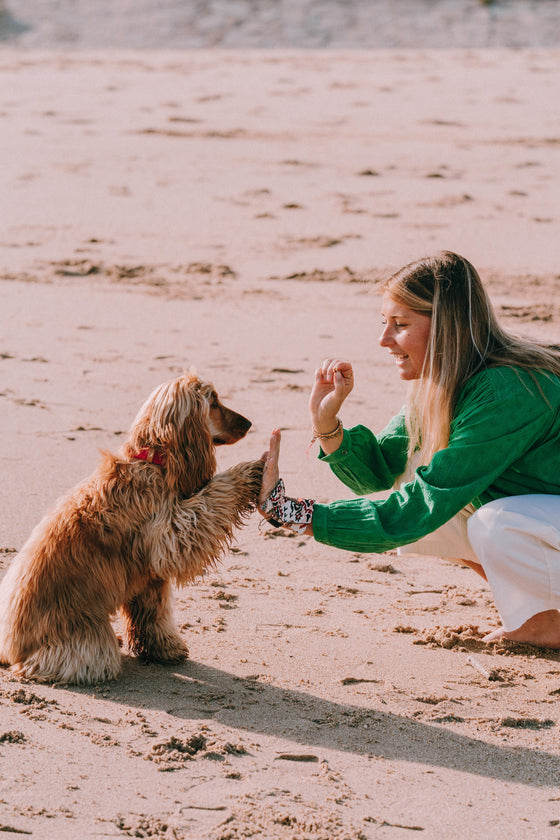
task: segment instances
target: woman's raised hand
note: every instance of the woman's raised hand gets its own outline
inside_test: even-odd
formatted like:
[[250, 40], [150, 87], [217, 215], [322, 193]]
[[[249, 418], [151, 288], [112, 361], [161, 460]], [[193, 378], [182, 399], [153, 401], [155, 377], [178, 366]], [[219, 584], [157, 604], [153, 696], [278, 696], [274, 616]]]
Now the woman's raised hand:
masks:
[[326, 359], [315, 372], [315, 379], [310, 398], [309, 404], [312, 422], [315, 431], [325, 434], [332, 432], [337, 424], [337, 415], [344, 401], [353, 388], [354, 381], [352, 365], [348, 362], [337, 359]]
[[263, 504], [274, 489], [279, 479], [279, 458], [281, 435], [280, 429], [274, 428], [271, 434], [269, 450], [262, 457], [265, 462], [261, 490], [258, 502], [258, 508], [262, 514], [263, 512], [261, 508]]

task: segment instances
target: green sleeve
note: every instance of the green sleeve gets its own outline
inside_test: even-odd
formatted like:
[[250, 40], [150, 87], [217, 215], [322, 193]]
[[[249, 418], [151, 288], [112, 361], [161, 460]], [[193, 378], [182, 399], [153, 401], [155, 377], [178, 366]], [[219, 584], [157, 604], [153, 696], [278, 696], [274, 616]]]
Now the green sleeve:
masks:
[[498, 477], [518, 460], [545, 434], [553, 413], [558, 413], [558, 407], [551, 406], [530, 375], [510, 368], [494, 368], [477, 375], [470, 380], [461, 395], [453, 422], [448, 446], [435, 454], [429, 464], [418, 468], [413, 479], [381, 501], [364, 499], [338, 501], [327, 505], [315, 504], [312, 530], [317, 541], [345, 549], [379, 553], [416, 541], [440, 527], [469, 503], [477, 500]]
[[408, 443], [408, 436], [405, 425], [404, 412], [400, 412], [377, 437], [367, 428], [360, 425], [344, 431], [344, 437], [339, 449], [327, 456], [321, 451], [319, 457], [329, 464], [334, 474], [357, 495], [363, 495], [391, 488], [397, 477], [403, 473], [406, 466]]

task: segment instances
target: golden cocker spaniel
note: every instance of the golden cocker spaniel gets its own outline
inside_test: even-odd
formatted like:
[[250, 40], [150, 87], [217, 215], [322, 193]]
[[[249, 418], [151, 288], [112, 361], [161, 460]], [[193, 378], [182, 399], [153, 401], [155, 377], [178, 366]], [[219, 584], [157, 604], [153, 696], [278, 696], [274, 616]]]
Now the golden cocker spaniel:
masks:
[[63, 497], [35, 529], [10, 566], [0, 586], [0, 660], [24, 678], [65, 683], [92, 683], [117, 677], [121, 668], [121, 651], [109, 618], [120, 609], [124, 618], [129, 649], [146, 661], [172, 663], [185, 659], [189, 652], [177, 629], [172, 615], [171, 585], [188, 583], [214, 565], [230, 544], [234, 530], [255, 507], [262, 479], [263, 460], [247, 461], [216, 475], [215, 445], [235, 443], [246, 434], [252, 423], [221, 404], [213, 387], [191, 373], [159, 386], [143, 405], [133, 423], [127, 441], [117, 455], [105, 452], [95, 473]]

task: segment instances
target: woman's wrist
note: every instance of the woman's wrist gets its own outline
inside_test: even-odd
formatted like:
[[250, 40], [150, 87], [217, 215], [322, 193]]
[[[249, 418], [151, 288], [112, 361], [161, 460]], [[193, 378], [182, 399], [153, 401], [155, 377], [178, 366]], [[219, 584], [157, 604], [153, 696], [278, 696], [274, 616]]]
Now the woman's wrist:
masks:
[[326, 432], [322, 432], [313, 425], [313, 441], [318, 440], [322, 442], [332, 440], [339, 437], [343, 435], [343, 426], [342, 421], [338, 418], [336, 418], [336, 425], [330, 431]]
[[275, 527], [286, 527], [301, 535], [308, 533], [312, 534], [311, 524], [315, 500], [309, 499], [287, 497], [283, 480], [280, 478], [272, 492], [262, 504], [260, 510], [267, 520]]
[[308, 450], [318, 440], [322, 450], [325, 454], [333, 454], [340, 446], [343, 440], [344, 430], [342, 422], [339, 418], [335, 418], [337, 423], [327, 432], [320, 432], [313, 423], [311, 440]]
[[341, 424], [338, 416], [334, 415], [328, 418], [318, 418], [311, 416], [313, 434], [318, 438], [324, 436], [337, 433]]

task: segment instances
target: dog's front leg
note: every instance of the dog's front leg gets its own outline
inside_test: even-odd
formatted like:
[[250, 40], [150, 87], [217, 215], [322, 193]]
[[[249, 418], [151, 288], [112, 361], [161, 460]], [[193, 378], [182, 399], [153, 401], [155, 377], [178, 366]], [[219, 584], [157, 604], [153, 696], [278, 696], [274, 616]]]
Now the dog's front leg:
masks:
[[188, 657], [188, 648], [178, 633], [173, 614], [171, 588], [169, 581], [157, 578], [147, 582], [143, 589], [132, 597], [122, 606], [122, 612], [125, 622], [127, 639], [130, 650], [144, 661], [167, 663], [174, 663], [182, 661]]
[[[171, 538], [160, 542], [158, 552], [154, 551], [152, 557], [160, 577], [173, 577], [180, 584], [187, 583], [202, 574], [219, 560], [232, 541], [234, 529], [242, 525], [244, 517], [255, 509], [262, 481], [263, 460], [242, 463], [216, 475], [195, 496], [175, 501], [171, 515]], [[156, 562], [156, 553], [160, 556]]]

